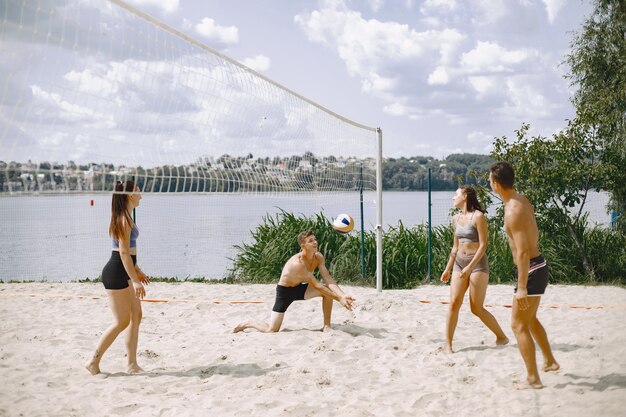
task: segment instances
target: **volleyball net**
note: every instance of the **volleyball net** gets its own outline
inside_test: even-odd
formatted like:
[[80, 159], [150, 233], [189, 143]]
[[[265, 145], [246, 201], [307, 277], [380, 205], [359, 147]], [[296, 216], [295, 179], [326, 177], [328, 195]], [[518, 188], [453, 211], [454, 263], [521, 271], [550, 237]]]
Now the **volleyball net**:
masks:
[[[348, 212], [359, 221], [359, 191], [376, 194], [379, 151], [379, 130], [348, 120], [121, 1], [92, 0], [73, 2], [19, 0], [0, 7], [0, 199], [3, 214], [0, 221], [0, 279], [37, 279], [64, 280], [98, 276], [111, 246], [107, 235], [111, 193], [117, 181], [134, 180], [143, 195], [142, 206], [136, 213], [142, 237], [140, 258], [156, 276], [221, 278], [236, 245], [246, 240], [264, 216], [283, 210], [303, 214]], [[375, 198], [366, 199], [366, 227], [377, 224]]]

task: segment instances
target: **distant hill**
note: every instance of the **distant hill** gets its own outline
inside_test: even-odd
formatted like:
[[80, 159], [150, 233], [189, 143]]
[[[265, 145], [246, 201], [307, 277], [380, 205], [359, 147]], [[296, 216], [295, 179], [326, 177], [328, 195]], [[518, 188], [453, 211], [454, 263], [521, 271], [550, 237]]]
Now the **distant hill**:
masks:
[[428, 168], [431, 168], [431, 188], [435, 191], [455, 190], [459, 184], [456, 177], [460, 177], [462, 183], [467, 184], [475, 183], [474, 178], [469, 174], [473, 171], [481, 173], [486, 173], [494, 162], [488, 155], [463, 153], [465, 154], [452, 154], [443, 160], [422, 156], [394, 158], [387, 158], [383, 165], [383, 190], [426, 191], [428, 187]]

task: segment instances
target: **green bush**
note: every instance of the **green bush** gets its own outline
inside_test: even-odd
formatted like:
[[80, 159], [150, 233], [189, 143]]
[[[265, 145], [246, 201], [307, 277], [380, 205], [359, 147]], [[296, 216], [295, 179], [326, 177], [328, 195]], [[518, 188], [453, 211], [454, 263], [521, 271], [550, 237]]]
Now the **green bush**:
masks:
[[300, 217], [288, 212], [282, 211], [275, 216], [267, 216], [263, 218], [263, 223], [252, 232], [253, 243], [234, 246], [238, 252], [226, 277], [234, 282], [257, 282], [262, 283], [277, 282], [285, 262], [300, 249], [296, 239], [299, 232], [312, 229], [318, 239], [319, 249], [324, 255], [331, 274], [339, 272], [344, 273], [351, 270], [349, 261], [354, 243], [347, 243], [351, 241], [358, 243], [358, 238], [351, 236], [344, 236], [334, 231], [329, 222], [321, 213], [312, 218]]
[[487, 253], [490, 272], [490, 283], [498, 284], [505, 283], [511, 283], [515, 281], [515, 267], [511, 253], [506, 233], [494, 222], [488, 222], [489, 238], [487, 249]]
[[[326, 257], [326, 264], [333, 278], [340, 283], [375, 287], [376, 263], [376, 234], [371, 231], [364, 233], [365, 262], [365, 278], [361, 278], [361, 234], [355, 231], [347, 235], [342, 235], [334, 231], [328, 219], [321, 213], [309, 218], [282, 211], [274, 216], [266, 216], [263, 222], [252, 234], [252, 243], [236, 246], [237, 252], [226, 278], [227, 282], [276, 283], [287, 260], [300, 250], [295, 237], [302, 231], [312, 229], [318, 239], [319, 250]], [[453, 241], [453, 230], [451, 225], [439, 226], [432, 229], [432, 278], [428, 279], [428, 232], [426, 224], [408, 228], [401, 223], [389, 228], [383, 235], [383, 287], [387, 289], [400, 289], [413, 288], [423, 282], [439, 282], [439, 277], [448, 260]], [[585, 227], [586, 219], [582, 219], [576, 226], [582, 228], [579, 232], [584, 236], [584, 244], [599, 282], [626, 284], [626, 236], [617, 230], [598, 227]], [[572, 249], [572, 239], [566, 231], [546, 226], [540, 235], [540, 247], [550, 266], [551, 279], [552, 283], [589, 283], [581, 261]], [[490, 222], [487, 254], [490, 268], [490, 283], [513, 283], [515, 279], [515, 269], [506, 235], [497, 222]]]

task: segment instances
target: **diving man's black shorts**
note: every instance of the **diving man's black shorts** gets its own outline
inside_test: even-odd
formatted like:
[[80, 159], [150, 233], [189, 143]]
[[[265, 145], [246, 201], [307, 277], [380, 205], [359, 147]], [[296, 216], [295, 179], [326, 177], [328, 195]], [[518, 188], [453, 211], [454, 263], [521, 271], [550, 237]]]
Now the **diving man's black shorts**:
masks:
[[293, 301], [300, 300], [304, 300], [304, 296], [306, 291], [308, 287], [308, 284], [302, 284], [292, 287], [288, 287], [280, 285], [277, 285], [276, 290], [276, 298], [274, 306], [272, 311], [282, 313], [286, 312], [286, 311]]

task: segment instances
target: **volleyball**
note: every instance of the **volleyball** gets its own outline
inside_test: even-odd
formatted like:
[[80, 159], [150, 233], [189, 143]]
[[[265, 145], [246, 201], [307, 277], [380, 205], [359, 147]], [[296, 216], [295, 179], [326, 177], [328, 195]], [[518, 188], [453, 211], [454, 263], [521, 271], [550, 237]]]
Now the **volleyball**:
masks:
[[333, 222], [332, 225], [335, 230], [336, 231], [341, 234], [346, 234], [353, 230], [354, 226], [354, 219], [350, 215], [346, 214], [339, 214]]

